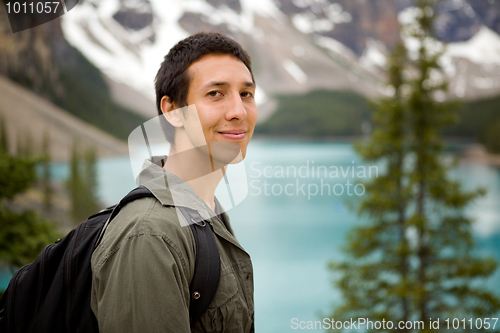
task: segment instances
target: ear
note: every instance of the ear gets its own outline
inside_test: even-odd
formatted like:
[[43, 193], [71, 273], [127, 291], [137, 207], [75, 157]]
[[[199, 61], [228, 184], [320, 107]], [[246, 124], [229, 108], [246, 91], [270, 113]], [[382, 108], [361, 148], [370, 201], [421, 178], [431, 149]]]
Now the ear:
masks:
[[172, 126], [177, 127], [182, 127], [183, 125], [182, 118], [182, 113], [175, 103], [170, 103], [171, 99], [167, 96], [163, 96], [160, 103], [161, 109], [165, 118]]

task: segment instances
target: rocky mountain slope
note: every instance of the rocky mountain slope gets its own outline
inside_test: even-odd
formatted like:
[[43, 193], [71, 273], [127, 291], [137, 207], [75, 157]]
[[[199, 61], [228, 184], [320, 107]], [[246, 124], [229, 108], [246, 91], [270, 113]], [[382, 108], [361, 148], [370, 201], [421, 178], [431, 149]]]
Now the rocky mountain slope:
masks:
[[[352, 90], [367, 97], [373, 97], [391, 94], [385, 86], [383, 70], [387, 53], [400, 38], [397, 27], [412, 15], [412, 0], [94, 0], [80, 0], [77, 6], [59, 19], [24, 32], [12, 34], [5, 16], [0, 19], [0, 72], [47, 98], [85, 120], [103, 127], [117, 136], [124, 138], [141, 120], [156, 115], [153, 84], [156, 73], [163, 57], [174, 43], [190, 34], [200, 31], [217, 31], [225, 33], [240, 41], [252, 56], [258, 88], [257, 100], [260, 105], [260, 121], [264, 121], [275, 108], [275, 95], [304, 93], [315, 89]], [[439, 14], [435, 29], [439, 39], [449, 43], [442, 65], [450, 82], [450, 98], [475, 99], [500, 93], [500, 0], [442, 0], [437, 10]], [[142, 115], [139, 119], [128, 115], [125, 109], [131, 109]], [[127, 124], [122, 128], [114, 128], [116, 117]], [[79, 97], [83, 102], [70, 103]]]
[[[133, 129], [142, 123], [147, 118], [141, 116], [125, 107], [119, 105], [111, 98], [111, 90], [100, 70], [91, 63], [75, 48], [70, 45], [65, 38], [61, 26], [61, 20], [57, 19], [33, 28], [16, 33], [12, 33], [4, 6], [0, 6], [0, 74], [16, 82], [69, 113], [99, 128], [112, 135], [125, 140]], [[5, 105], [5, 100], [0, 100], [0, 106]], [[6, 113], [12, 108], [5, 108]]]
[[82, 148], [94, 146], [97, 150], [99, 157], [119, 155], [126, 155], [128, 151], [127, 145], [123, 142], [108, 134], [69, 114], [48, 101], [16, 83], [15, 83], [0, 74], [0, 115], [5, 122], [11, 151], [15, 151], [20, 140], [25, 145], [29, 140], [32, 145], [31, 150], [35, 153], [40, 153], [43, 136], [47, 133], [50, 139], [50, 150], [53, 161], [65, 161], [69, 160], [73, 143], [77, 140]]
[[[338, 90], [350, 89], [369, 97], [391, 93], [385, 89], [383, 71], [387, 53], [400, 38], [397, 28], [402, 20], [411, 13], [412, 0], [181, 0], [85, 0], [62, 18], [62, 30], [66, 39], [115, 82], [131, 87], [151, 100], [154, 98], [153, 80], [162, 58], [171, 46], [180, 39], [198, 31], [219, 31], [234, 37], [248, 49], [253, 58], [258, 86], [258, 102], [264, 105], [262, 116], [273, 109], [269, 102], [275, 94], [296, 94], [319, 88]], [[440, 40], [450, 42], [443, 64], [450, 81], [450, 98], [475, 98], [497, 94], [500, 87], [500, 1], [486, 0], [447, 0], [439, 2], [436, 32]], [[119, 97], [120, 88], [113, 93]]]

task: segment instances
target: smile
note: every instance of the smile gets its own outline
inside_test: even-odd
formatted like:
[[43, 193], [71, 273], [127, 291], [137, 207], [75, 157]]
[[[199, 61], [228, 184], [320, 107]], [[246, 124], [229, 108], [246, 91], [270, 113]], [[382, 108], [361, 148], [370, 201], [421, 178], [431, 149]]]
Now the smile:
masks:
[[232, 140], [240, 140], [246, 137], [246, 132], [242, 130], [232, 130], [234, 131], [231, 131], [217, 132], [224, 137], [224, 138]]

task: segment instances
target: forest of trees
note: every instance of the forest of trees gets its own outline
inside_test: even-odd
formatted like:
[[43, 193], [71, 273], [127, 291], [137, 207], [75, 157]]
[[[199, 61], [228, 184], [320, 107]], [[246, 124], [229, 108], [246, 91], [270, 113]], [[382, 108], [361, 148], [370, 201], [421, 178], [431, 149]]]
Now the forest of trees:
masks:
[[[48, 244], [58, 239], [61, 235], [58, 231], [56, 223], [47, 220], [33, 210], [28, 209], [21, 211], [17, 211], [8, 206], [8, 202], [12, 200], [18, 195], [22, 194], [35, 185], [38, 179], [37, 170], [37, 165], [46, 161], [47, 157], [30, 155], [32, 145], [18, 143], [18, 154], [9, 154], [9, 147], [7, 129], [4, 119], [0, 116], [0, 244], [0, 263], [8, 266], [12, 269], [18, 268], [34, 260], [41, 250]], [[29, 139], [24, 141], [28, 143]]]
[[[396, 46], [391, 55], [388, 73], [389, 82], [394, 89], [393, 97], [374, 103], [374, 130], [369, 140], [358, 145], [357, 150], [367, 162], [384, 164], [385, 172], [366, 184], [366, 194], [359, 204], [359, 214], [369, 218], [367, 222], [351, 230], [344, 249], [348, 259], [330, 264], [330, 269], [335, 275], [334, 282], [342, 296], [331, 316], [337, 320], [348, 320], [352, 318], [368, 318], [373, 321], [421, 321], [424, 326], [419, 328], [392, 328], [400, 332], [431, 332], [430, 320], [441, 319], [441, 331], [446, 318], [486, 318], [500, 311], [500, 299], [480, 283], [495, 272], [497, 265], [495, 259], [475, 256], [471, 224], [473, 220], [465, 214], [464, 209], [477, 197], [484, 194], [484, 190], [465, 191], [459, 182], [452, 180], [449, 175], [452, 164], [443, 159], [444, 146], [442, 130], [457, 120], [456, 103], [436, 103], [434, 92], [448, 89], [445, 80], [436, 80], [440, 70], [438, 63], [442, 50], [438, 51], [433, 38], [434, 0], [418, 0], [415, 21], [401, 30], [418, 45], [418, 51], [412, 54], [402, 43]], [[367, 326], [367, 331], [392, 331], [387, 327], [378, 329]], [[461, 331], [472, 331], [461, 327]]]
[[[18, 135], [15, 144], [15, 152], [11, 152], [12, 148], [9, 144], [8, 127], [3, 117], [0, 114], [0, 267], [7, 266], [12, 272], [35, 259], [44, 247], [62, 237], [60, 225], [66, 221], [50, 221], [46, 218], [57, 203], [54, 202], [54, 186], [51, 173], [50, 140], [50, 135], [46, 132], [41, 140], [41, 147], [37, 147], [31, 135], [26, 132]], [[72, 149], [72, 156], [70, 166], [70, 176], [66, 183], [67, 195], [70, 199], [70, 206], [65, 213], [64, 220], [70, 220], [72, 225], [76, 225], [98, 211], [101, 207], [97, 194], [96, 148], [88, 148], [82, 151], [76, 141]], [[37, 210], [12, 204], [18, 195], [22, 195], [34, 187], [42, 193], [41, 210]]]

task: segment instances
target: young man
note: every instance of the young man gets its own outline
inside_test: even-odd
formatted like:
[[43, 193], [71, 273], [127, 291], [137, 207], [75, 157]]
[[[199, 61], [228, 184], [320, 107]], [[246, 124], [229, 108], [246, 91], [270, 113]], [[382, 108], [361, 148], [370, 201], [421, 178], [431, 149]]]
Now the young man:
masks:
[[[91, 307], [98, 321], [100, 332], [253, 332], [254, 309], [253, 302], [253, 272], [250, 258], [235, 238], [227, 216], [221, 209], [214, 196], [215, 190], [224, 175], [226, 165], [243, 159], [257, 119], [257, 109], [254, 98], [255, 85], [249, 56], [236, 41], [219, 34], [201, 33], [189, 37], [175, 45], [166, 56], [156, 77], [157, 107], [171, 145], [169, 157], [146, 161], [139, 178], [140, 184], [148, 188], [156, 197], [139, 199], [125, 206], [110, 224], [92, 257], [93, 278]], [[189, 305], [195, 295], [190, 295], [189, 286], [194, 273], [196, 251], [193, 233], [177, 207], [186, 207], [197, 211], [212, 229], [220, 256], [221, 268], [219, 286], [207, 310], [196, 323], [190, 326]]]

